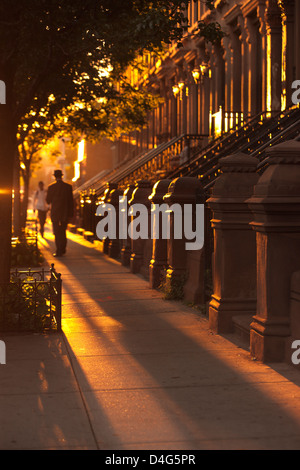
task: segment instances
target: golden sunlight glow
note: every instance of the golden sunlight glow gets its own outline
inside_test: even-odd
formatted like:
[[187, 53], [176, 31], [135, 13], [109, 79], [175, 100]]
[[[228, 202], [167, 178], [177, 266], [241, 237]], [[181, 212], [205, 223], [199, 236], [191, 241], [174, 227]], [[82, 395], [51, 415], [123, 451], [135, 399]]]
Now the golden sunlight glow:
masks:
[[282, 21], [282, 56], [281, 77], [282, 85], [281, 102], [281, 111], [285, 110], [286, 108], [286, 64], [287, 42], [287, 28], [286, 21]]
[[198, 81], [200, 77], [200, 73], [199, 69], [194, 69], [192, 72], [193, 77], [196, 82]]
[[267, 34], [267, 61], [267, 67], [266, 65], [267, 71], [267, 81], [266, 88], [267, 86], [266, 95], [266, 109], [267, 111], [271, 111], [271, 35]]
[[85, 142], [83, 138], [78, 144], [78, 162], [82, 162], [84, 160], [85, 152]]
[[113, 69], [113, 67], [111, 66], [106, 67], [108, 68], [102, 68], [104, 67], [99, 68], [99, 75], [101, 78], [104, 77], [109, 77], [110, 74]]
[[210, 133], [212, 133], [212, 119], [214, 119], [214, 128], [213, 130], [214, 134], [212, 134], [216, 137], [219, 136], [222, 132], [222, 108], [220, 105], [219, 111], [213, 114], [210, 113]]
[[77, 181], [80, 178], [81, 174], [80, 163], [84, 161], [85, 155], [85, 141], [83, 138], [78, 144], [78, 148], [77, 159], [74, 163], [74, 176], [72, 179], [73, 182]]
[[175, 97], [178, 93], [180, 91], [178, 86], [176, 85], [174, 85], [172, 89], [174, 95]]
[[206, 73], [207, 69], [207, 65], [201, 64], [200, 66], [201, 74], [204, 75]]
[[77, 161], [75, 161], [74, 164], [74, 177], [72, 179], [73, 182], [77, 181], [80, 177], [80, 163]]
[[[118, 260], [109, 259], [118, 269], [108, 269], [107, 261], [102, 264], [98, 256], [94, 256], [96, 245], [69, 231], [68, 238], [77, 256], [71, 262], [56, 260], [58, 270], [63, 273], [62, 307], [63, 311], [62, 325], [65, 343], [79, 364], [81, 381], [91, 393], [93, 416], [105, 422], [111, 434], [119, 440], [120, 447], [131, 441], [135, 432], [140, 433], [144, 442], [154, 442], [148, 438], [149, 420], [159, 415], [163, 424], [162, 438], [166, 441], [172, 433], [173, 442], [184, 443], [191, 435], [205, 447], [212, 446], [212, 436], [220, 436], [228, 429], [235, 434], [244, 429], [244, 416], [259, 403], [268, 403], [268, 416], [281, 417], [278, 425], [291, 422], [291, 429], [298, 429], [300, 420], [299, 411], [296, 407], [300, 386], [287, 380], [285, 374], [265, 364], [249, 360], [249, 354], [246, 349], [234, 346], [225, 336], [212, 334], [206, 318], [196, 312], [183, 310], [180, 306], [173, 306], [170, 313], [164, 307], [151, 310], [151, 321], [145, 303], [135, 312], [139, 315], [125, 314], [120, 307], [124, 301], [143, 298], [147, 283], [132, 275], [129, 284], [127, 277], [118, 285], [118, 280], [123, 277]], [[246, 403], [234, 404], [241, 421], [235, 419], [222, 427], [222, 417], [230, 414], [225, 410], [226, 404], [232, 397], [232, 389], [226, 385], [232, 380], [234, 388], [245, 389], [251, 398]], [[193, 407], [187, 407], [181, 391], [186, 389], [189, 397], [197, 399], [200, 391], [205, 388], [203, 403], [212, 402], [213, 420], [209, 409], [207, 413], [195, 413]], [[54, 234], [46, 230], [46, 239], [39, 236], [39, 241], [45, 249], [43, 253], [48, 262], [53, 260], [50, 251], [54, 241]], [[43, 391], [50, 391], [46, 364], [39, 360], [38, 378]], [[61, 442], [65, 439], [65, 429], [60, 421], [52, 421], [53, 430]], [[171, 338], [181, 344], [183, 349], [164, 347], [165, 338]], [[254, 429], [259, 429], [262, 413], [261, 407], [253, 417]], [[242, 437], [240, 446], [247, 447], [254, 442], [250, 433]], [[218, 393], [218, 387], [222, 392], [221, 399], [213, 400], [205, 393], [214, 390]], [[79, 272], [78, 265], [74, 264], [80, 252], [80, 260], [86, 262], [84, 272]], [[63, 356], [62, 370], [68, 370], [69, 364], [68, 358]], [[40, 412], [44, 412], [44, 401], [39, 399], [37, 405]], [[188, 351], [191, 359], [187, 369], [185, 357]], [[136, 337], [142, 330], [143, 336], [137, 344]], [[199, 360], [205, 365], [199, 375]], [[136, 296], [136, 281], [138, 285], [139, 297]], [[100, 281], [110, 277], [106, 285]], [[152, 332], [159, 331], [158, 339]], [[220, 370], [223, 375], [215, 380]], [[146, 339], [144, 351], [142, 339]], [[278, 395], [278, 383], [282, 392]], [[158, 367], [157, 360], [160, 356], [161, 361]], [[158, 293], [158, 302], [163, 301]], [[138, 412], [142, 418], [137, 420]]]
[[0, 188], [0, 196], [3, 195], [8, 195], [12, 194], [12, 197], [14, 197], [14, 192], [13, 192], [8, 189], [7, 190], [3, 189]]

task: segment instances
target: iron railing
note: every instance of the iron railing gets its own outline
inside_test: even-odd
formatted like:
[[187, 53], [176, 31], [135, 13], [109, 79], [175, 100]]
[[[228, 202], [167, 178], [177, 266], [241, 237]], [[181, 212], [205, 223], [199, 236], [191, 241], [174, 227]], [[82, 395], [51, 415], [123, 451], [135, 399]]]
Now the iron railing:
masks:
[[24, 228], [19, 236], [11, 238], [11, 245], [12, 251], [11, 266], [13, 267], [17, 266], [36, 267], [40, 266], [43, 261], [43, 257], [39, 249], [38, 244], [38, 224], [37, 219], [27, 219], [25, 228]]
[[[239, 151], [257, 158], [260, 162], [257, 168], [257, 172], [261, 175], [268, 165], [268, 158], [265, 158], [267, 148], [288, 140], [299, 140], [300, 130], [300, 109], [296, 110], [292, 110], [292, 114], [284, 115], [284, 120], [278, 120], [277, 125], [273, 125], [273, 129], [256, 143], [249, 146], [245, 145], [240, 147]], [[201, 178], [204, 183], [204, 188], [207, 192], [212, 187], [220, 171], [220, 164], [219, 161], [208, 170], [209, 171], [201, 173]]]
[[247, 123], [241, 128], [222, 139], [220, 139], [213, 145], [208, 146], [196, 155], [192, 161], [175, 172], [168, 174], [168, 178], [173, 179], [180, 176], [192, 176], [200, 178], [203, 182], [204, 187], [211, 187], [220, 171], [220, 166], [219, 161], [221, 157], [229, 155], [233, 153], [240, 152], [255, 156], [262, 160], [264, 156], [266, 148], [289, 138], [293, 138], [299, 132], [300, 112], [299, 108], [292, 108], [285, 112], [281, 112], [270, 118], [267, 113], [261, 113]]
[[[187, 149], [187, 162], [202, 148], [203, 139], [208, 137], [207, 135], [189, 134], [184, 134], [178, 137], [175, 137], [169, 141], [158, 146], [132, 160], [123, 163], [102, 178], [98, 181], [92, 180], [90, 185], [86, 184], [83, 191], [79, 191], [81, 196], [96, 194], [99, 198], [104, 192], [108, 183], [117, 183], [120, 189], [125, 188], [137, 180], [145, 178], [149, 179], [149, 175], [156, 181], [164, 173], [172, 170], [172, 164], [179, 166], [179, 156], [186, 145]], [[77, 196], [80, 188], [75, 191]], [[178, 165], [176, 160], [178, 158]]]
[[237, 130], [252, 118], [243, 112], [239, 111], [227, 111], [220, 107], [218, 112], [209, 115], [210, 123], [210, 134], [211, 138], [215, 139], [216, 137], [221, 136], [231, 131]]
[[49, 270], [41, 269], [32, 269], [22, 270], [16, 269], [12, 270], [9, 283], [0, 285], [0, 330], [11, 331], [36, 331], [61, 330], [61, 303], [62, 285], [61, 274], [56, 272], [53, 263]]
[[179, 167], [183, 158], [187, 162], [191, 160], [195, 154], [199, 152], [203, 145], [203, 140], [208, 135], [188, 134], [184, 134], [169, 141], [164, 143], [135, 159], [121, 165], [98, 181], [93, 178], [88, 185], [82, 186], [83, 190], [79, 192], [80, 187], [76, 192], [75, 197], [80, 196], [78, 205], [79, 211], [78, 215], [80, 220], [80, 225], [86, 230], [95, 234], [95, 230], [96, 220], [95, 215], [97, 206], [102, 200], [104, 194], [107, 188], [108, 183], [113, 184], [117, 184], [120, 190], [125, 190], [128, 185], [135, 184], [137, 180], [144, 179], [152, 180], [153, 183], [162, 178], [175, 167]]

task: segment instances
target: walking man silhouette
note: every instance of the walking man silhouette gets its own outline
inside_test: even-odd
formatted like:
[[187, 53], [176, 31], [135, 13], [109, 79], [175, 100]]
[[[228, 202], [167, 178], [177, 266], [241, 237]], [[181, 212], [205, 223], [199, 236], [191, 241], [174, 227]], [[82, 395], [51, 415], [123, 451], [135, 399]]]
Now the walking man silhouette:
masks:
[[73, 216], [73, 194], [71, 185], [62, 181], [62, 177], [63, 175], [61, 170], [54, 170], [54, 177], [57, 180], [48, 187], [46, 202], [51, 205], [51, 217], [55, 239], [56, 251], [53, 256], [59, 257], [63, 256], [66, 252], [67, 239], [66, 234], [67, 225], [69, 221]]

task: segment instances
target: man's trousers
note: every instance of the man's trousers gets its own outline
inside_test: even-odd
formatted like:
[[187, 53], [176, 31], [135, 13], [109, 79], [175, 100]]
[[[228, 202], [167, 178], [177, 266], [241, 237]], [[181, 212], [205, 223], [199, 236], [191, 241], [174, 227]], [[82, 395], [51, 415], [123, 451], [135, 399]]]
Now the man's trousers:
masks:
[[54, 236], [55, 236], [56, 252], [57, 255], [62, 255], [66, 252], [67, 238], [66, 236], [67, 222], [58, 220], [52, 220]]
[[42, 210], [38, 210], [38, 216], [40, 227], [40, 232], [41, 236], [44, 236], [44, 227], [46, 219], [47, 211]]

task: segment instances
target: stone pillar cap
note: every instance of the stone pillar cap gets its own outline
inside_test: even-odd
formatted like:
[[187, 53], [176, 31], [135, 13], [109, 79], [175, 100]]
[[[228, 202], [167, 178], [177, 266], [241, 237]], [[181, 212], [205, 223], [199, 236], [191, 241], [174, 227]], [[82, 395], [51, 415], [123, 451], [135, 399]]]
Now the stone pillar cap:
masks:
[[253, 195], [250, 202], [257, 203], [257, 202], [264, 203], [270, 202], [278, 204], [286, 204], [299, 203], [300, 197], [300, 142], [294, 140], [290, 140], [271, 147], [267, 150], [268, 162], [269, 165], [260, 177], [258, 182], [255, 187]]
[[153, 188], [152, 194], [150, 195], [148, 199], [153, 203], [157, 204], [158, 203], [163, 202], [163, 196], [168, 192], [168, 188], [171, 182], [172, 181], [168, 179], [164, 179], [157, 182], [156, 182]]
[[111, 190], [105, 202], [114, 204], [118, 204], [119, 202], [119, 196], [122, 196], [122, 191], [118, 189], [115, 189]]
[[128, 201], [129, 205], [136, 203], [141, 203], [146, 205], [150, 204], [150, 202], [148, 198], [151, 193], [152, 189], [152, 184], [150, 181], [146, 180], [141, 180], [137, 181], [136, 186], [132, 194], [130, 201]]
[[[178, 177], [171, 182], [168, 189], [168, 193], [162, 198], [168, 203], [176, 202], [180, 203], [205, 202], [205, 193], [202, 184], [198, 178], [192, 177]], [[196, 201], [197, 198], [200, 201]]]
[[103, 202], [107, 201], [107, 199], [109, 196], [111, 190], [119, 188], [117, 183], [107, 182], [106, 185], [106, 189], [104, 193], [104, 194], [101, 199]]
[[147, 180], [143, 180], [145, 179], [141, 180], [138, 180], [135, 185], [136, 188], [147, 188], [151, 187], [152, 189], [152, 185], [151, 181]]
[[257, 183], [259, 176], [256, 170], [259, 162], [259, 159], [241, 152], [236, 153], [225, 157], [220, 158], [220, 166], [222, 171], [214, 183], [210, 197], [207, 201], [208, 205], [217, 203], [226, 204], [230, 201], [230, 204], [236, 204], [243, 203], [245, 199], [249, 198], [252, 194], [254, 185]]
[[127, 197], [127, 202], [131, 199], [133, 191], [134, 191], [135, 187], [135, 185], [134, 184], [130, 184], [124, 191], [123, 194], [122, 203]]
[[259, 161], [256, 157], [251, 156], [241, 152], [236, 153], [225, 157], [223, 157], [219, 160], [222, 171], [225, 172], [255, 172], [257, 168]]
[[107, 189], [117, 189], [118, 185], [117, 183], [109, 182], [106, 183]]
[[266, 156], [267, 154], [269, 164], [275, 164], [279, 163], [294, 164], [300, 163], [300, 141], [294, 140], [289, 140], [276, 145], [271, 147], [266, 150]]

